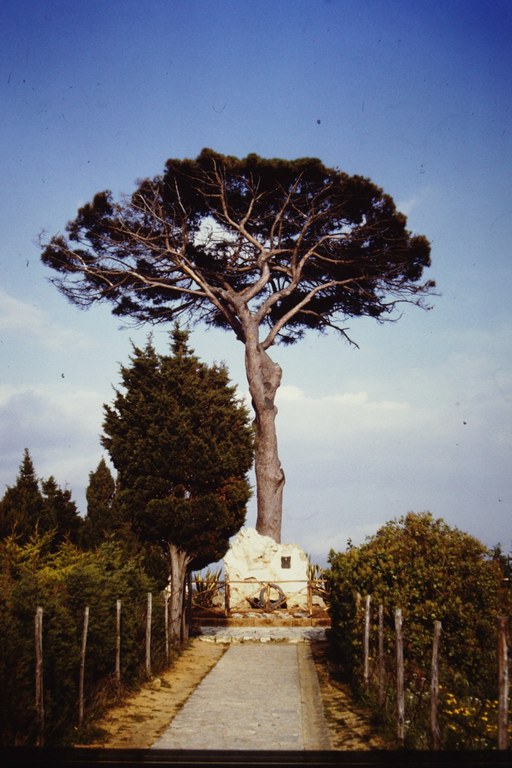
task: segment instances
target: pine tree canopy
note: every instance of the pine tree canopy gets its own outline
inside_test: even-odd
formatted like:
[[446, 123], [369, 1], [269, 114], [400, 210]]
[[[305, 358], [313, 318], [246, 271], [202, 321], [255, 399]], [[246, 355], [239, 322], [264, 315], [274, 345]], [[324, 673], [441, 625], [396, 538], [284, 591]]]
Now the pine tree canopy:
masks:
[[114, 314], [160, 323], [187, 314], [191, 320], [231, 328], [244, 343], [248, 332], [241, 309], [245, 306], [269, 334], [264, 341], [265, 349], [276, 341], [291, 343], [302, 337], [306, 329], [339, 328], [346, 318], [365, 314], [381, 319], [392, 313], [397, 303], [408, 301], [416, 304], [433, 286], [433, 281], [421, 282], [423, 270], [430, 265], [430, 246], [426, 237], [413, 235], [406, 229], [406, 217], [397, 211], [392, 198], [367, 178], [324, 166], [318, 158], [264, 159], [253, 153], [242, 159], [204, 149], [195, 160], [169, 159], [162, 175], [141, 181], [133, 194], [116, 203], [110, 191], [99, 192], [66, 227], [67, 236], [57, 235], [44, 246], [42, 261], [62, 275], [53, 281], [76, 305], [87, 306], [98, 301], [112, 302]]

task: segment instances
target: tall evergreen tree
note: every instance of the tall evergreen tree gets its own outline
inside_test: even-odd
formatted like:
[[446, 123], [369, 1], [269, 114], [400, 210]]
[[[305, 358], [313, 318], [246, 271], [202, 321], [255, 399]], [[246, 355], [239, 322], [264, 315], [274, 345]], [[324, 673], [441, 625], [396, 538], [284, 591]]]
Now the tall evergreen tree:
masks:
[[25, 449], [24, 454], [15, 485], [7, 488], [6, 493], [0, 503], [0, 538], [15, 534], [21, 543], [26, 542], [34, 532], [46, 533], [53, 532], [55, 547], [66, 538], [75, 543], [78, 541], [82, 520], [69, 490], [62, 490], [51, 475], [47, 480], [37, 478], [29, 451]]
[[55, 530], [55, 545], [66, 539], [74, 543], [78, 543], [83, 522], [78, 512], [76, 504], [72, 499], [69, 489], [62, 490], [58, 485], [54, 477], [50, 476], [47, 480], [41, 482], [43, 497], [43, 506], [41, 524], [41, 531]]
[[108, 535], [113, 533], [119, 529], [121, 522], [114, 505], [116, 486], [115, 480], [103, 456], [96, 469], [89, 473], [89, 483], [86, 491], [87, 509], [82, 532], [82, 543], [87, 549], [91, 549], [102, 543]]
[[121, 373], [124, 392], [117, 390], [113, 406], [105, 406], [103, 446], [108, 450], [118, 474], [117, 500], [141, 540], [159, 545], [168, 557], [172, 588], [171, 601], [171, 626], [175, 641], [179, 636], [184, 585], [187, 568], [200, 568], [224, 556], [230, 539], [244, 523], [250, 491], [247, 475], [253, 461], [253, 434], [247, 409], [241, 402], [224, 366], [208, 366], [197, 358], [188, 346], [189, 333], [175, 326], [172, 335], [171, 356], [158, 355], [149, 339], [144, 350], [134, 346], [130, 366], [121, 366]]
[[40, 525], [43, 515], [44, 500], [40, 490], [38, 478], [35, 473], [33, 462], [28, 449], [26, 447], [14, 486], [8, 486], [5, 494], [0, 503], [0, 537], [3, 538], [15, 532], [22, 542], [27, 540], [32, 532]]

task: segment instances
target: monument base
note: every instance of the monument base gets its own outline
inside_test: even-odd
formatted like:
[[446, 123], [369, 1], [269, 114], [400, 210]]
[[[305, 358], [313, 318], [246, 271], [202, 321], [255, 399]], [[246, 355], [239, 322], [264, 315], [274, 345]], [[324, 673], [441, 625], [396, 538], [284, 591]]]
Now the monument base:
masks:
[[[277, 543], [270, 537], [261, 535], [253, 528], [243, 528], [233, 540], [224, 558], [224, 574], [230, 590], [230, 607], [232, 612], [250, 610], [251, 608], [284, 609], [288, 611], [298, 609], [307, 610], [310, 605], [308, 601], [308, 585], [310, 560], [306, 554], [298, 545]], [[323, 607], [323, 601], [316, 594], [313, 598], [314, 604]]]

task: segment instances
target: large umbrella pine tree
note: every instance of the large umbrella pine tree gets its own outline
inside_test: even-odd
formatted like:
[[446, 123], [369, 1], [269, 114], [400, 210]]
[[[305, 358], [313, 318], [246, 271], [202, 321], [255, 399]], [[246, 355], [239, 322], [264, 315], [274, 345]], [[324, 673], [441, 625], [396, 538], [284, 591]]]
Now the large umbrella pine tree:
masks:
[[171, 633], [175, 640], [179, 639], [184, 586], [187, 570], [201, 568], [222, 558], [227, 551], [229, 540], [244, 524], [251, 490], [247, 475], [254, 459], [253, 432], [248, 410], [239, 398], [224, 365], [209, 366], [199, 360], [188, 346], [188, 332], [175, 326], [172, 334], [171, 355], [158, 355], [149, 339], [144, 350], [134, 346], [130, 365], [121, 367], [122, 389], [117, 389], [113, 405], [105, 405], [102, 443], [107, 450], [117, 471], [116, 503], [141, 540], [161, 547], [168, 559], [171, 588], [170, 615]]
[[405, 216], [397, 211], [392, 198], [368, 179], [325, 167], [319, 159], [264, 159], [252, 154], [240, 159], [204, 149], [195, 160], [169, 159], [162, 175], [141, 182], [131, 196], [115, 201], [109, 191], [98, 193], [67, 226], [65, 235], [57, 235], [43, 245], [42, 261], [60, 274], [52, 281], [74, 304], [85, 308], [101, 300], [113, 304], [113, 314], [144, 322], [159, 323], [181, 318], [231, 330], [244, 346], [246, 372], [255, 418], [255, 464], [258, 532], [281, 541], [284, 476], [278, 453], [275, 397], [281, 381], [281, 368], [269, 355], [268, 348], [277, 343], [295, 343], [309, 330], [334, 331], [350, 342], [346, 324], [348, 318], [367, 315], [379, 321], [397, 319], [403, 302], [422, 306], [434, 283], [422, 278], [424, 269], [430, 266], [430, 246], [427, 238], [409, 233]]

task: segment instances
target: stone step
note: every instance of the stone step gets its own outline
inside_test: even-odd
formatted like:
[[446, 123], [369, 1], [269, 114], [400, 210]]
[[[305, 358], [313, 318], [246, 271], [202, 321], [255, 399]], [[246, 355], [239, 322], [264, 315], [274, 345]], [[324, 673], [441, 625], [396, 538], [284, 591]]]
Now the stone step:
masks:
[[327, 640], [326, 627], [314, 626], [265, 626], [219, 627], [203, 626], [198, 629], [198, 640], [223, 644], [231, 644], [255, 642], [262, 643], [280, 642], [297, 643], [316, 641], [323, 641]]
[[205, 615], [192, 617], [192, 627], [271, 627], [331, 627], [331, 620], [328, 614], [313, 616], [276, 615], [273, 613], [258, 614], [249, 613], [245, 614], [234, 614], [230, 617]]

